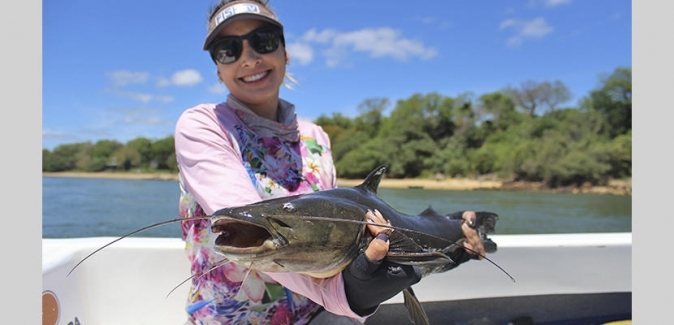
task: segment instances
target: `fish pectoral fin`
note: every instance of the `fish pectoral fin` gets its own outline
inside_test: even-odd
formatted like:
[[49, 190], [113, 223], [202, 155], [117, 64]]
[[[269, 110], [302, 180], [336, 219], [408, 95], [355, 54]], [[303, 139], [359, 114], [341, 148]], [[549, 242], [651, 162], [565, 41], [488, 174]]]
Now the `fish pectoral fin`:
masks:
[[389, 247], [389, 251], [386, 256], [387, 260], [398, 264], [407, 265], [441, 266], [454, 263], [454, 261], [448, 256], [442, 253], [436, 251], [436, 252], [426, 250], [411, 239], [411, 238], [400, 232], [394, 231], [389, 238], [390, 243]]
[[398, 264], [405, 265], [417, 266], [421, 265], [430, 267], [435, 266], [439, 267], [454, 263], [454, 261], [448, 256], [442, 253], [436, 252], [390, 252], [385, 256], [388, 261]]
[[406, 252], [421, 252], [425, 250], [422, 247], [409, 237], [401, 232], [399, 231], [394, 231], [389, 237], [389, 241], [390, 243], [389, 247], [389, 251]]
[[430, 325], [429, 320], [421, 304], [416, 296], [413, 291], [411, 287], [409, 287], [403, 290], [404, 304], [406, 306], [410, 320], [414, 325]]

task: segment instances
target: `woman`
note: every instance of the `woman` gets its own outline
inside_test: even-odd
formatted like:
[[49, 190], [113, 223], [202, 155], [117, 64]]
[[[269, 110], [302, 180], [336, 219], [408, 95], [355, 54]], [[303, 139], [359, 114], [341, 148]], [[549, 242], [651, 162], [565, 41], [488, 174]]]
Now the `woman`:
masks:
[[[289, 57], [286, 51], [282, 25], [266, 2], [246, 0], [226, 0], [219, 3], [210, 13], [208, 31], [203, 49], [209, 52], [217, 68], [217, 75], [230, 92], [224, 103], [198, 105], [185, 111], [178, 120], [175, 132], [175, 147], [180, 173], [180, 211], [183, 218], [208, 215], [224, 207], [244, 205], [266, 199], [335, 188], [336, 179], [328, 135], [318, 126], [309, 122], [297, 120], [293, 105], [279, 98], [280, 87], [284, 82]], [[214, 238], [210, 232], [208, 220], [183, 222], [182, 230], [193, 277], [187, 305], [188, 324], [320, 324], [359, 324], [376, 310], [380, 303], [420, 280], [420, 273], [413, 267], [402, 267], [403, 272], [388, 276], [381, 261], [388, 250], [386, 228], [375, 226], [387, 222], [375, 211], [365, 214], [373, 223], [367, 227], [378, 238], [342, 273], [327, 279], [317, 279], [294, 273], [270, 274], [249, 270], [232, 262], [225, 262], [211, 250]], [[381, 287], [381, 281], [359, 281], [372, 276], [386, 280], [386, 288], [376, 295], [363, 295], [363, 290], [369, 291], [367, 283]], [[462, 227], [472, 248], [482, 253], [481, 242], [472, 228]], [[466, 220], [474, 220], [474, 213], [468, 212], [463, 214]]]

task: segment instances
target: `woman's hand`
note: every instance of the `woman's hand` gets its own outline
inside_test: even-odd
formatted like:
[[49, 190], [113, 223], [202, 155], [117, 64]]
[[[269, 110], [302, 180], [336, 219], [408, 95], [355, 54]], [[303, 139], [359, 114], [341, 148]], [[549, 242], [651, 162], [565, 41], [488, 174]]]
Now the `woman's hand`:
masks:
[[362, 316], [371, 315], [381, 303], [391, 298], [403, 290], [420, 281], [422, 276], [421, 271], [418, 267], [406, 265], [398, 265], [384, 260], [390, 245], [388, 238], [393, 231], [393, 229], [381, 226], [391, 224], [383, 217], [378, 210], [365, 212], [369, 223], [366, 227], [375, 238], [371, 240], [367, 248], [362, 252], [342, 271], [345, 293], [351, 309], [356, 313]]
[[467, 250], [469, 254], [476, 255], [478, 259], [483, 259], [486, 253], [484, 247], [483, 242], [475, 228], [477, 215], [474, 211], [465, 211], [462, 215], [463, 223], [461, 227], [463, 233], [465, 237], [465, 239], [462, 243]]
[[384, 218], [379, 211], [375, 209], [374, 211], [370, 210], [365, 214], [369, 222], [367, 227], [370, 232], [375, 238], [370, 243], [364, 253], [370, 261], [375, 262], [381, 261], [386, 255], [389, 249], [389, 243], [388, 238], [392, 233], [394, 229], [378, 226], [376, 225], [391, 225], [389, 221]]

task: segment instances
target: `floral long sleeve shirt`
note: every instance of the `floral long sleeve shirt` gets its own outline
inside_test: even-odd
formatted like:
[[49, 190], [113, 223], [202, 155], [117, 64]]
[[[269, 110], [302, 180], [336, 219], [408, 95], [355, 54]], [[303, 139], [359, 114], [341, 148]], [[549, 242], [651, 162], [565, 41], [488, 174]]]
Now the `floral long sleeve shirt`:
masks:
[[[336, 186], [335, 172], [331, 154], [329, 138], [322, 128], [310, 122], [297, 120], [293, 104], [280, 100], [279, 123], [260, 118], [230, 95], [227, 102], [219, 104], [202, 104], [186, 110], [177, 121], [175, 132], [175, 146], [180, 175], [180, 215], [184, 218], [209, 215], [222, 208], [249, 204], [262, 200], [328, 189]], [[333, 313], [363, 319], [350, 309], [344, 291], [341, 273], [331, 278], [321, 279], [293, 273], [265, 273], [247, 269], [233, 262], [222, 263], [223, 257], [216, 255], [212, 249], [215, 237], [210, 230], [210, 219], [182, 222], [182, 234], [186, 243], [185, 250], [191, 265], [192, 279], [186, 310], [190, 324], [306, 324], [320, 306]], [[212, 269], [213, 265], [221, 264], [218, 268]]]

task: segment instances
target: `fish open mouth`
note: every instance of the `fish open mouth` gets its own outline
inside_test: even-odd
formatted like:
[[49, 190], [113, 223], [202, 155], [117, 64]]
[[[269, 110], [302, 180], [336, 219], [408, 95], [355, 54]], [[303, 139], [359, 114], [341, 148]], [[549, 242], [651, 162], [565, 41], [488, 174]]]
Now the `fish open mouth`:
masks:
[[243, 250], [247, 251], [254, 250], [258, 251], [268, 249], [270, 246], [273, 247], [272, 236], [266, 229], [257, 225], [234, 220], [221, 219], [214, 222], [211, 228], [211, 232], [218, 234], [215, 244], [222, 250], [233, 251], [239, 251]]

